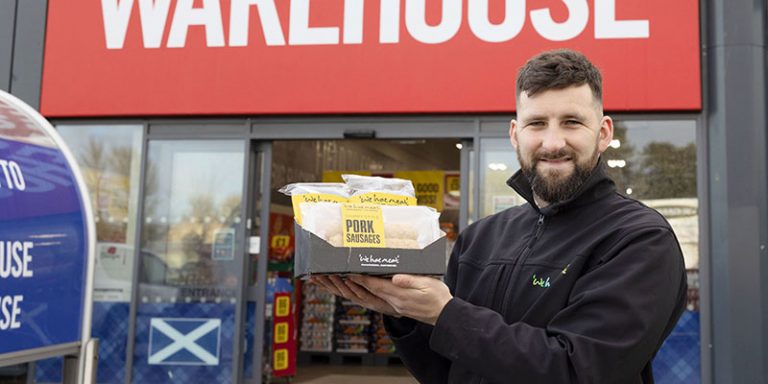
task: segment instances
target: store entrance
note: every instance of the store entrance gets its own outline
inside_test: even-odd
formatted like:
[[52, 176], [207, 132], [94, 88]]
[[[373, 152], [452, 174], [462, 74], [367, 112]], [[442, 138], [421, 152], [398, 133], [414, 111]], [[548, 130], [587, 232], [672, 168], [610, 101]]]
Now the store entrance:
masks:
[[[271, 378], [279, 382], [281, 375], [295, 374], [295, 383], [325, 374], [352, 372], [366, 366], [379, 365], [378, 373], [402, 378], [404, 369], [383, 329], [380, 316], [330, 296], [312, 286], [293, 279], [293, 250], [294, 238], [293, 215], [290, 197], [281, 194], [278, 189], [287, 184], [299, 182], [339, 182], [343, 173], [411, 179], [414, 185], [420, 205], [430, 206], [441, 212], [440, 223], [449, 240], [446, 257], [458, 232], [461, 201], [461, 141], [456, 139], [410, 139], [406, 140], [325, 140], [273, 141], [272, 146], [271, 186], [269, 212], [269, 234], [267, 303], [274, 302], [270, 295], [290, 293], [294, 307], [293, 327], [297, 336], [295, 342], [296, 370], [289, 369], [273, 348], [281, 348], [278, 334], [266, 335], [264, 356], [273, 360], [265, 372], [271, 372]], [[272, 323], [268, 309], [266, 331], [277, 329]]]

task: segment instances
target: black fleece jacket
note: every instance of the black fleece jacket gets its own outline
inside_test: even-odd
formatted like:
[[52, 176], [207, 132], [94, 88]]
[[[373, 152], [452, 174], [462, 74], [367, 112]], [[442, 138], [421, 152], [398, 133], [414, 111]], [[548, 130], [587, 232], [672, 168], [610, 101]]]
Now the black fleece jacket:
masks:
[[538, 210], [527, 179], [519, 171], [507, 183], [529, 202], [473, 223], [459, 236], [450, 259], [445, 280], [454, 297], [443, 309], [434, 327], [406, 318], [385, 318], [385, 324], [405, 365], [421, 383], [622, 383], [653, 383], [651, 360], [675, 325], [685, 306], [687, 287], [683, 257], [677, 240], [670, 226], [660, 214], [638, 202], [617, 193], [613, 182], [606, 177], [601, 162], [576, 195], [569, 200]]

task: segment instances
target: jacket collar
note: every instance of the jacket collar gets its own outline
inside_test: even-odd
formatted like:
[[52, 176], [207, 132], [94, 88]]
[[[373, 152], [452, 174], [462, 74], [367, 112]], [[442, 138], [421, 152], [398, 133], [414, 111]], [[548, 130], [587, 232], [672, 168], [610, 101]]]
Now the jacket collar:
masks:
[[514, 175], [507, 180], [507, 185], [512, 188], [526, 200], [527, 200], [532, 207], [545, 216], [550, 216], [569, 208], [588, 204], [597, 200], [616, 190], [615, 184], [606, 174], [602, 159], [601, 157], [590, 175], [575, 194], [569, 199], [549, 205], [543, 209], [539, 209], [535, 202], [532, 190], [528, 179], [523, 175], [522, 170], [518, 170]]

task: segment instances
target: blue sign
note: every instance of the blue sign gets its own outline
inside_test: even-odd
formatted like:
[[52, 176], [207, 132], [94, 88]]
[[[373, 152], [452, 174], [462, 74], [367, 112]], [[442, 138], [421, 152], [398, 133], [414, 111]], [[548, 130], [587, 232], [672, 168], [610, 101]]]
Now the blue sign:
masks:
[[221, 335], [221, 320], [217, 318], [211, 319], [152, 318], [150, 322], [150, 334], [148, 359], [150, 365], [218, 365]]
[[[87, 198], [78, 181], [78, 173], [61, 141], [48, 123], [33, 110], [12, 96], [0, 91], [0, 362], [12, 352], [17, 357], [29, 350], [83, 341], [83, 327], [89, 327], [88, 263], [92, 250], [90, 234], [93, 230]], [[84, 335], [91, 334], [88, 328]]]

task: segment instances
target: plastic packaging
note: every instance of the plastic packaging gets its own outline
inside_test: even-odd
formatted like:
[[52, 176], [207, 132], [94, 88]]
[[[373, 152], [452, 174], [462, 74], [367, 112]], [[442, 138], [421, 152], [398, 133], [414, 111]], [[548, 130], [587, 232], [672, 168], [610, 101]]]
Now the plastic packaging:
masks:
[[405, 179], [355, 175], [351, 174], [344, 174], [342, 177], [351, 191], [349, 202], [382, 205], [416, 205], [415, 190], [411, 181]]
[[[384, 225], [384, 243], [387, 248], [414, 249], [423, 249], [443, 235], [439, 227], [439, 213], [432, 208], [423, 206], [381, 206]], [[302, 227], [306, 230], [313, 233], [336, 247], [343, 247], [341, 204], [320, 202], [312, 204], [302, 203], [300, 207], [303, 219]]]
[[299, 205], [303, 203], [334, 202], [347, 202], [350, 196], [349, 188], [344, 183], [292, 183], [283, 187], [278, 191], [291, 197], [295, 218], [296, 222], [301, 225], [303, 221]]
[[291, 183], [279, 189], [279, 192], [289, 196], [305, 194], [330, 194], [345, 198], [349, 198], [350, 194], [349, 189], [344, 183]]

